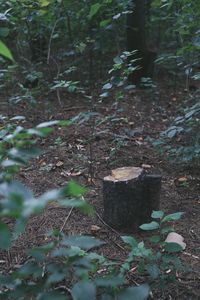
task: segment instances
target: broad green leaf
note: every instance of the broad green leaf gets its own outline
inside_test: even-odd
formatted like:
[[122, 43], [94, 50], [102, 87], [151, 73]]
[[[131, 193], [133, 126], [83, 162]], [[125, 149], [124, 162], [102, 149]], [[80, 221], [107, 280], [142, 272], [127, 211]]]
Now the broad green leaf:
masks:
[[124, 279], [123, 277], [115, 276], [117, 277], [112, 276], [114, 277], [109, 278], [111, 277], [104, 277], [96, 279], [95, 282], [98, 287], [114, 287], [124, 284]]
[[61, 293], [53, 291], [48, 291], [50, 292], [44, 292], [38, 295], [37, 299], [40, 300], [65, 300], [67, 299], [65, 295], [61, 295]]
[[20, 115], [10, 118], [11, 121], [16, 121], [25, 120], [25, 117]]
[[144, 274], [145, 270], [145, 263], [144, 259], [141, 258], [137, 266], [137, 270], [139, 274]]
[[171, 253], [175, 252], [179, 252], [183, 251], [183, 249], [181, 245], [176, 243], [170, 242], [171, 243], [166, 242], [165, 244], [164, 242], [164, 250]]
[[119, 56], [118, 56], [113, 59], [113, 60], [115, 64], [122, 64], [123, 62], [122, 58]]
[[102, 88], [102, 89], [107, 90], [108, 90], [112, 88], [112, 84], [110, 83], [105, 84]]
[[152, 250], [145, 247], [144, 242], [140, 242], [139, 244], [138, 242], [138, 248], [140, 252], [143, 257], [148, 257], [152, 255]]
[[9, 228], [5, 223], [1, 222], [0, 223], [0, 249], [6, 250], [9, 249], [9, 248], [11, 244], [11, 233]]
[[110, 93], [106, 92], [101, 94], [100, 95], [101, 98], [105, 98], [109, 96], [109, 94]]
[[25, 149], [20, 149], [12, 148], [12, 149], [8, 151], [8, 158], [9, 156], [12, 160], [16, 160], [18, 162], [27, 162], [29, 160], [42, 154], [42, 151], [37, 148], [33, 147]]
[[25, 163], [21, 161], [21, 162], [15, 160], [7, 159], [5, 160], [3, 160], [1, 164], [2, 167], [7, 168], [18, 166], [24, 166], [25, 164]]
[[159, 228], [160, 227], [159, 223], [158, 223], [154, 221], [153, 221], [150, 223], [144, 224], [138, 227], [141, 229], [144, 230], [154, 230]]
[[0, 28], [0, 37], [4, 37], [3, 38], [8, 36], [9, 34], [9, 30], [10, 32], [9, 28], [5, 27], [4, 28]]
[[109, 23], [110, 25], [111, 19], [107, 19], [105, 20], [104, 20], [100, 22], [100, 26], [101, 28], [106, 27]]
[[96, 288], [92, 282], [77, 282], [73, 287], [71, 291], [71, 293], [73, 300], [95, 300], [96, 298]]
[[121, 237], [124, 242], [132, 247], [137, 247], [138, 243], [137, 243], [136, 239], [130, 236], [123, 236]]
[[67, 196], [75, 197], [79, 197], [84, 194], [87, 190], [83, 187], [80, 186], [80, 185], [73, 181], [71, 181], [67, 184], [66, 188], [63, 189], [63, 194]]
[[18, 238], [19, 235], [24, 232], [26, 224], [26, 219], [22, 218], [18, 219], [17, 219], [15, 224], [14, 233], [13, 231], [14, 239]]
[[146, 284], [144, 284], [137, 287], [131, 287], [127, 288], [119, 293], [116, 298], [118, 300], [146, 300], [148, 298], [150, 291], [150, 287]]
[[99, 10], [102, 6], [102, 4], [98, 3], [96, 3], [92, 5], [90, 9], [89, 15], [89, 19], [91, 19], [97, 14]]
[[156, 244], [160, 242], [160, 236], [159, 235], [155, 235], [149, 238], [149, 239], [151, 242]]
[[38, 124], [36, 128], [42, 128], [49, 127], [55, 125], [56, 125], [60, 122], [57, 120], [52, 120], [54, 121], [49, 121], [41, 123], [39, 125]]
[[56, 249], [52, 252], [52, 257], [57, 257], [61, 256], [68, 257], [83, 257], [85, 255], [85, 251], [81, 249], [78, 247], [71, 246], [70, 248], [68, 247], [69, 248], [64, 247], [60, 247]]
[[113, 297], [107, 294], [103, 294], [103, 296], [102, 294], [100, 300], [113, 300]]
[[54, 244], [52, 241], [51, 243], [45, 244], [45, 245], [33, 248], [27, 251], [28, 255], [32, 256], [36, 261], [41, 262], [47, 259], [46, 258], [46, 257], [49, 252], [54, 248]]
[[10, 199], [14, 198], [15, 195], [22, 199], [23, 201], [27, 201], [33, 198], [33, 195], [29, 189], [27, 188], [21, 183], [17, 181], [12, 181], [14, 182], [6, 183], [2, 183], [0, 186], [0, 195], [1, 195], [6, 198], [10, 198]]
[[22, 276], [24, 277], [22, 278], [26, 278], [31, 276], [30, 275], [34, 277], [35, 278], [37, 278], [42, 277], [43, 271], [42, 267], [38, 265], [35, 261], [31, 261], [33, 262], [28, 262], [22, 265], [18, 271], [18, 274]]
[[1, 41], [0, 42], [0, 55], [1, 55], [11, 60], [12, 61], [14, 61], [13, 57], [10, 51], [5, 44]]
[[63, 200], [58, 200], [58, 202], [61, 206], [70, 207], [74, 207], [79, 208], [81, 212], [88, 215], [93, 216], [95, 212], [94, 208], [87, 202], [85, 200], [71, 199], [65, 199]]
[[47, 7], [51, 2], [51, 0], [39, 0], [40, 7]]
[[166, 226], [162, 228], [161, 229], [160, 233], [164, 235], [164, 234], [169, 233], [174, 231], [174, 227], [172, 226]]
[[65, 237], [61, 243], [63, 244], [61, 245], [70, 246], [79, 247], [86, 250], [89, 250], [93, 248], [98, 247], [104, 244], [103, 242], [98, 239], [97, 239], [93, 237], [87, 236], [83, 236], [79, 235], [77, 236]]
[[151, 215], [151, 217], [157, 219], [157, 218], [162, 219], [164, 214], [164, 212], [162, 211], [153, 211]]
[[146, 270], [147, 270], [152, 279], [156, 279], [158, 278], [160, 274], [160, 270], [158, 266], [159, 265], [153, 264], [152, 265], [148, 265], [146, 266]]
[[179, 220], [184, 213], [185, 212], [179, 212], [171, 214], [170, 214], [164, 217], [161, 222], [163, 223], [164, 222], [174, 221]]
[[67, 270], [64, 270], [64, 267], [62, 271], [57, 271], [51, 272], [53, 273], [49, 275], [47, 281], [48, 284], [57, 283], [61, 281], [66, 277], [66, 273], [65, 272], [63, 272]]

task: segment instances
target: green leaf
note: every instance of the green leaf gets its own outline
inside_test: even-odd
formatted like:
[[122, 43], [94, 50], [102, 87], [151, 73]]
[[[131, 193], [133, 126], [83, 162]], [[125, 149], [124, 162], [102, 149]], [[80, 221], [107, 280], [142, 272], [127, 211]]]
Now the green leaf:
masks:
[[154, 230], [159, 228], [160, 227], [159, 223], [158, 223], [154, 221], [153, 221], [150, 223], [144, 224], [139, 227], [140, 229], [145, 230]]
[[20, 115], [10, 118], [11, 121], [16, 121], [25, 120], [25, 117]]
[[152, 279], [156, 279], [158, 278], [160, 274], [160, 270], [158, 266], [159, 265], [154, 264], [152, 265], [147, 265], [146, 268], [148, 272]]
[[179, 252], [183, 251], [183, 250], [182, 246], [176, 243], [170, 242], [168, 243], [167, 241], [164, 245], [164, 250], [171, 253], [175, 252]]
[[112, 84], [110, 83], [105, 84], [102, 88], [102, 89], [107, 90], [108, 90], [112, 88]]
[[164, 222], [174, 221], [179, 220], [184, 213], [185, 212], [179, 212], [171, 214], [170, 214], [164, 217], [161, 222], [163, 223]]
[[91, 282], [77, 282], [73, 287], [71, 291], [71, 293], [73, 300], [95, 300], [96, 298], [96, 289], [93, 283]]
[[136, 239], [130, 236], [123, 236], [121, 237], [124, 242], [132, 247], [137, 247], [138, 243], [137, 243]]
[[164, 234], [169, 233], [174, 231], [174, 227], [172, 226], [168, 226], [161, 228], [161, 229], [160, 233], [164, 235]]
[[87, 190], [83, 187], [82, 187], [74, 181], [71, 181], [67, 184], [66, 188], [63, 189], [63, 194], [66, 196], [79, 197], [84, 194]]
[[12, 159], [12, 160], [16, 160], [18, 162], [25, 163], [29, 160], [42, 154], [42, 151], [35, 147], [30, 147], [32, 148], [22, 149], [13, 148], [8, 151], [8, 157]]
[[11, 233], [9, 228], [5, 223], [1, 222], [0, 223], [0, 248], [4, 250], [10, 249], [9, 248], [11, 244]]
[[146, 284], [144, 284], [137, 287], [130, 287], [124, 290], [117, 295], [116, 299], [119, 300], [146, 300], [149, 295], [150, 291], [150, 287]]
[[82, 249], [89, 250], [93, 248], [98, 247], [104, 244], [103, 242], [98, 239], [97, 239], [93, 237], [87, 236], [83, 236], [79, 235], [77, 236], [65, 237], [61, 243], [66, 246], [71, 246], [80, 247]]
[[14, 61], [13, 57], [10, 51], [5, 44], [1, 41], [0, 42], [0, 55], [1, 55], [11, 60], [12, 61]]
[[49, 275], [47, 281], [48, 284], [56, 283], [60, 282], [66, 277], [66, 273], [64, 272], [67, 271], [63, 269], [63, 270], [59, 272], [60, 271], [56, 271], [56, 270], [52, 272], [53, 273]]
[[21, 183], [17, 181], [12, 181], [14, 182], [6, 183], [2, 183], [0, 186], [0, 195], [1, 195], [6, 198], [12, 199], [16, 196], [23, 200], [23, 201], [27, 201], [33, 198], [33, 195], [29, 189], [27, 188]]
[[107, 294], [103, 294], [103, 296], [102, 294], [100, 300], [113, 300], [113, 297]]
[[50, 292], [44, 292], [40, 294], [39, 295], [37, 298], [39, 300], [56, 300], [54, 299], [59, 300], [65, 300], [67, 299], [66, 296], [60, 294], [60, 293], [52, 291], [48, 291]]
[[0, 37], [7, 37], [9, 34], [9, 30], [10, 32], [9, 28], [5, 27], [4, 28], [0, 28]]
[[35, 127], [37, 128], [43, 128], [53, 126], [59, 124], [59, 121], [57, 120], [52, 120], [54, 121], [49, 121], [41, 123], [40, 124]]
[[92, 216], [94, 216], [95, 212], [94, 208], [88, 203], [84, 200], [70, 199], [63, 199], [65, 200], [60, 200], [56, 201], [62, 206], [69, 207], [74, 207], [79, 208], [82, 213]]
[[116, 56], [113, 60], [115, 64], [122, 64], [123, 62], [122, 58], [120, 56]]
[[100, 3], [96, 3], [92, 5], [90, 9], [89, 15], [89, 19], [91, 19], [97, 14], [99, 10], [102, 6]]
[[109, 278], [111, 277], [97, 278], [95, 281], [95, 282], [98, 287], [114, 287], [124, 284], [124, 279], [123, 277], [115, 276], [117, 277], [112, 276], [114, 277]]
[[110, 25], [111, 19], [107, 19], [105, 20], [104, 20], [100, 22], [100, 26], [101, 28], [106, 27], [109, 23]]
[[39, 0], [39, 3], [41, 7], [46, 7], [52, 2], [49, 0]]
[[162, 211], [153, 211], [151, 215], [151, 217], [157, 219], [157, 218], [162, 219], [164, 214], [164, 212]]
[[149, 238], [149, 239], [151, 242], [156, 244], [160, 242], [160, 236], [159, 235], [155, 235]]
[[71, 246], [70, 248], [62, 247], [60, 247], [56, 249], [52, 252], [52, 257], [58, 257], [62, 256], [67, 257], [83, 257], [85, 255], [85, 251], [79, 248], [80, 247]]

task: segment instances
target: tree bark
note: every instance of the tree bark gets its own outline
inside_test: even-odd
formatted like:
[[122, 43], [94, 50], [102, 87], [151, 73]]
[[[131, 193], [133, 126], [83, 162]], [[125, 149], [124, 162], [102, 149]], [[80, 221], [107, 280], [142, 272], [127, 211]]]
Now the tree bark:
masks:
[[137, 50], [136, 54], [132, 55], [130, 58], [130, 60], [136, 59], [133, 66], [139, 66], [139, 68], [132, 73], [129, 77], [129, 81], [137, 85], [140, 83], [142, 77], [152, 77], [153, 73], [154, 61], [156, 57], [156, 53], [152, 51], [149, 51], [147, 47], [145, 25], [146, 27], [146, 17], [147, 11], [149, 7], [146, 0], [132, 0], [132, 3], [130, 9], [133, 13], [127, 14], [127, 50], [130, 52]]

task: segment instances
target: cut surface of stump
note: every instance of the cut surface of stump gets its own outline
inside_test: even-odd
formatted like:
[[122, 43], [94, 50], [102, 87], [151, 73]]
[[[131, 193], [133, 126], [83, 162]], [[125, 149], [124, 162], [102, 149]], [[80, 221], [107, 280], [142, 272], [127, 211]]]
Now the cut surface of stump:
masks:
[[111, 226], [117, 229], [122, 229], [128, 232], [137, 231], [140, 225], [149, 222], [152, 210], [159, 210], [159, 204], [161, 184], [161, 175], [148, 174], [143, 168], [135, 167], [124, 167], [112, 170], [111, 174], [103, 178], [103, 192], [104, 214], [104, 220]]

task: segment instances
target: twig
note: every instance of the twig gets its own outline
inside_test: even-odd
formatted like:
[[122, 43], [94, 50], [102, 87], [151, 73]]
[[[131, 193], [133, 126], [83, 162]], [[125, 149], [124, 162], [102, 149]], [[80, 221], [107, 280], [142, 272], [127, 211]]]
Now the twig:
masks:
[[100, 215], [96, 212], [96, 214], [100, 221], [113, 232], [118, 236], [121, 237], [121, 235], [114, 229], [103, 220]]
[[69, 107], [63, 108], [63, 111], [69, 111], [79, 109], [86, 109], [86, 107], [82, 106], [76, 106], [78, 107], [75, 106], [73, 107]]
[[60, 93], [59, 89], [56, 89], [56, 93], [59, 105], [62, 106], [60, 95]]
[[[50, 59], [51, 58], [55, 64], [57, 69], [56, 80], [58, 80], [60, 73], [60, 67], [56, 61], [51, 55], [49, 58]], [[56, 93], [58, 101], [60, 106], [62, 107], [61, 99], [60, 96], [60, 92], [58, 88], [56, 88]]]
[[74, 207], [71, 208], [69, 213], [65, 219], [63, 224], [60, 230], [60, 234], [62, 232], [68, 220], [72, 213]]
[[57, 25], [59, 21], [60, 21], [65, 18], [59, 18], [61, 19], [57, 19], [54, 24], [53, 26], [49, 40], [48, 47], [47, 60], [47, 64], [49, 64], [51, 49], [51, 45], [54, 32]]
[[111, 239], [109, 239], [111, 242], [121, 250], [126, 253], [127, 253], [126, 249], [118, 243], [115, 241]]

